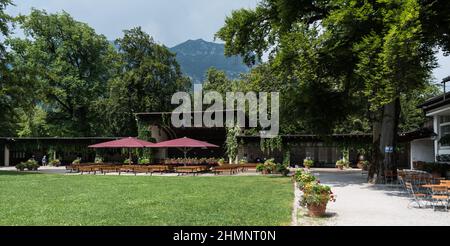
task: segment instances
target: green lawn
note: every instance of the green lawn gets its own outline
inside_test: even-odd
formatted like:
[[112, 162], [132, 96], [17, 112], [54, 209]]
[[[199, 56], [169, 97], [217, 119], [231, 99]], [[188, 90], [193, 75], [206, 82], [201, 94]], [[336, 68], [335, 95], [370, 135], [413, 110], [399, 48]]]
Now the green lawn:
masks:
[[291, 211], [293, 199], [293, 186], [289, 178], [273, 177], [154, 177], [143, 176], [139, 177], [127, 176], [75, 176], [32, 174], [19, 174], [15, 172], [0, 172], [0, 225], [268, 225], [289, 225], [291, 218]]

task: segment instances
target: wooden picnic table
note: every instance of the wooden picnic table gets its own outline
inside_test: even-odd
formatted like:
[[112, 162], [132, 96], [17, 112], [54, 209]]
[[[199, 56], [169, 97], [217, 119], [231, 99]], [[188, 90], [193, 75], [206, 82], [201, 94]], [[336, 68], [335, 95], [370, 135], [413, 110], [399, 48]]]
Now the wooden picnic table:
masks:
[[428, 184], [426, 185], [422, 185], [420, 186], [424, 188], [428, 188], [443, 187], [448, 187], [450, 190], [450, 184]]
[[179, 174], [194, 174], [194, 175], [208, 170], [208, 167], [206, 166], [180, 166], [175, 168], [175, 172]]
[[241, 165], [237, 165], [227, 164], [229, 165], [224, 165], [212, 168], [215, 173], [216, 174], [220, 174], [225, 172], [229, 172], [231, 174], [229, 175], [235, 174], [239, 172], [244, 170], [245, 168], [245, 167]]

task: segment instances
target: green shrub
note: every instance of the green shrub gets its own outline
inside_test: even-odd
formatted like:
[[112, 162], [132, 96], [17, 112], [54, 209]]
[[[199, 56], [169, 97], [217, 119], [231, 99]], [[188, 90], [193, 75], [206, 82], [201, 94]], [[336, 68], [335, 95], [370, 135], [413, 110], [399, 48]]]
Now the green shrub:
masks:
[[133, 161], [131, 159], [127, 158], [128, 159], [125, 159], [123, 163], [126, 164], [133, 164]]
[[16, 165], [16, 169], [20, 171], [24, 171], [26, 169], [30, 171], [37, 171], [39, 168], [40, 167], [36, 160], [29, 160], [28, 161], [20, 163]]
[[138, 164], [143, 165], [149, 165], [150, 163], [150, 159], [146, 158], [140, 158], [138, 162]]
[[287, 166], [284, 164], [276, 164], [276, 172], [282, 174], [283, 176], [287, 176], [288, 175], [290, 171], [289, 172], [288, 166]]
[[284, 166], [289, 167], [291, 166], [290, 155], [290, 151], [286, 151], [283, 159], [283, 164]]
[[259, 172], [263, 172], [265, 168], [264, 165], [265, 164], [258, 164], [256, 167], [256, 171]]
[[79, 158], [75, 159], [72, 163], [72, 164], [76, 165], [81, 163], [81, 159]]
[[15, 166], [18, 171], [24, 171], [27, 167], [26, 163], [25, 162], [21, 162], [23, 163], [20, 163]]

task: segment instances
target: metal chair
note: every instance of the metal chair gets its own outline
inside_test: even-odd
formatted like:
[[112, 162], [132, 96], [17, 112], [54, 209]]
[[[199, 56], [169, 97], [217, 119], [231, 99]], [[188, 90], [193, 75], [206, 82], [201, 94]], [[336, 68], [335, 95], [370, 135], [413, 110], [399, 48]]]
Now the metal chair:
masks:
[[419, 208], [423, 208], [422, 207], [420, 202], [423, 201], [427, 202], [428, 195], [424, 193], [420, 193], [416, 192], [413, 186], [410, 182], [406, 182], [405, 185], [405, 186], [407, 189], [413, 200], [408, 204], [408, 208], [409, 208], [411, 204], [415, 202], [419, 207]]

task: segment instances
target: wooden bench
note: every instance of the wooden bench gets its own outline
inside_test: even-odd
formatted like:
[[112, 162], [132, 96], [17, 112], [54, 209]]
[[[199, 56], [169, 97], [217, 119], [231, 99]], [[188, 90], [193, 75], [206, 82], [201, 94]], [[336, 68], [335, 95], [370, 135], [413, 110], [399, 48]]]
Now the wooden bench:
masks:
[[216, 167], [213, 168], [213, 172], [217, 175], [222, 174], [226, 172], [227, 172], [231, 175], [236, 174], [243, 171], [245, 169], [241, 166], [243, 165], [224, 165]]
[[152, 165], [148, 166], [154, 171], [152, 172], [158, 172], [162, 174], [163, 173], [168, 172], [175, 169], [173, 168], [175, 167], [173, 167], [166, 165]]
[[95, 175], [97, 171], [101, 171], [100, 170], [97, 166], [79, 166], [78, 168], [78, 172], [82, 173], [80, 174], [82, 175], [87, 172], [88, 173], [94, 172]]
[[101, 166], [100, 167], [101, 171], [105, 176], [108, 173], [112, 173], [119, 172], [120, 166], [116, 165], [103, 165]]
[[204, 172], [208, 170], [208, 167], [206, 166], [184, 166], [182, 167], [177, 167], [175, 168], [175, 172], [179, 174], [177, 175], [189, 174], [193, 174], [194, 176], [200, 174], [198, 173]]

